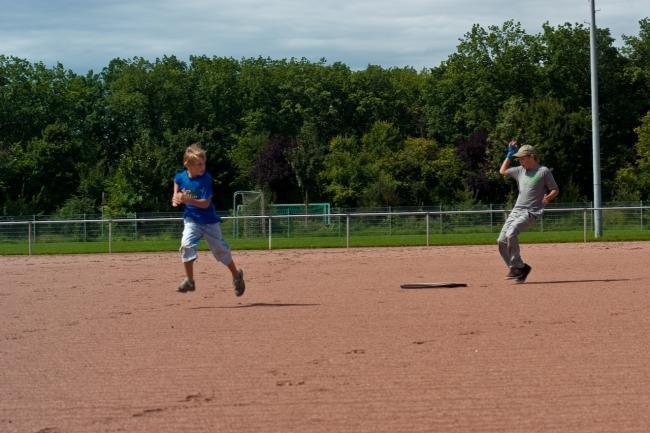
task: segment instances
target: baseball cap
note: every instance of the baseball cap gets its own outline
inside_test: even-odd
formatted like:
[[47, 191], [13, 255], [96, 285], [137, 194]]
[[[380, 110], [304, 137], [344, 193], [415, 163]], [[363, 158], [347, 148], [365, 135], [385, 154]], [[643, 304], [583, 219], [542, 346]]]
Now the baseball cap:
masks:
[[519, 157], [532, 156], [537, 156], [537, 152], [535, 148], [531, 145], [522, 145], [517, 152], [512, 155], [517, 158]]

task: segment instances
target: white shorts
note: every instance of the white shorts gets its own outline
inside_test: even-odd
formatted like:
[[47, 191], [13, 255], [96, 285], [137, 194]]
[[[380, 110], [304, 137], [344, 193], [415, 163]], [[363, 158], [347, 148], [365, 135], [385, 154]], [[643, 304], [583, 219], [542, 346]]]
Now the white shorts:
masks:
[[184, 221], [184, 226], [181, 244], [179, 251], [183, 262], [195, 261], [198, 257], [197, 253], [200, 240], [204, 237], [214, 257], [227, 266], [233, 262], [230, 248], [227, 242], [223, 238], [220, 227], [220, 223], [206, 224], [199, 224], [187, 218]]

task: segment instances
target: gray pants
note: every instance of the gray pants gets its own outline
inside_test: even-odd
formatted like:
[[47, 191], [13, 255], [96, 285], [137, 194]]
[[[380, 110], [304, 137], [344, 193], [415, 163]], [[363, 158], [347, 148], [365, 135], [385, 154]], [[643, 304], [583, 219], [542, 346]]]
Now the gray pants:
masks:
[[522, 268], [524, 263], [520, 255], [520, 250], [518, 238], [519, 233], [525, 230], [535, 223], [536, 219], [531, 213], [523, 209], [513, 209], [506, 220], [498, 238], [499, 251], [504, 261], [509, 268]]

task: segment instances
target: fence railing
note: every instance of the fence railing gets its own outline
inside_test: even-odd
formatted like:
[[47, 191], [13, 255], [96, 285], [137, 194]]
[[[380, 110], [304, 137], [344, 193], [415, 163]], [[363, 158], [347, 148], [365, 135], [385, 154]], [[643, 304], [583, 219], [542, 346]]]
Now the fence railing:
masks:
[[[510, 210], [506, 209], [489, 209], [467, 210], [438, 210], [383, 212], [348, 212], [321, 214], [283, 215], [222, 216], [222, 232], [229, 233], [232, 228], [232, 241], [252, 241], [263, 242], [261, 248], [273, 249], [275, 244], [305, 246], [299, 239], [310, 239], [313, 246], [319, 246], [318, 240], [328, 240], [327, 246], [351, 247], [351, 239], [394, 239], [397, 244], [407, 244], [430, 245], [432, 236], [442, 235], [455, 236], [483, 233], [498, 233]], [[107, 252], [112, 253], [114, 242], [153, 241], [179, 242], [183, 221], [181, 216], [167, 217], [22, 220], [0, 221], [0, 244], [27, 244], [27, 254], [32, 255], [34, 245], [46, 243], [105, 243]], [[541, 232], [582, 231], [582, 240], [587, 243], [596, 212], [601, 212], [604, 230], [648, 230], [647, 217], [648, 206], [548, 208], [532, 230]]]

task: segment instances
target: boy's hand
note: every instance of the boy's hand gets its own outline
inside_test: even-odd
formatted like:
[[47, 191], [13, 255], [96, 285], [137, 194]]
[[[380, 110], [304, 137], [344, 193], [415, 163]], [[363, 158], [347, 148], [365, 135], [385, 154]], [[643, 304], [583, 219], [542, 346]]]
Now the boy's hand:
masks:
[[553, 197], [552, 197], [550, 193], [546, 194], [545, 194], [543, 198], [543, 203], [544, 205], [548, 205], [551, 201]]
[[514, 139], [508, 143], [507, 147], [507, 151], [506, 158], [508, 159], [512, 159], [514, 154], [518, 151], [517, 141]]
[[183, 195], [182, 192], [175, 192], [172, 197], [172, 206], [176, 207], [183, 203], [182, 198]]
[[180, 204], [185, 204], [191, 201], [197, 197], [189, 190], [183, 190], [178, 193], [178, 200]]
[[188, 190], [183, 190], [173, 194], [172, 201], [172, 205], [175, 207], [181, 204], [184, 204], [189, 202], [196, 197]]

